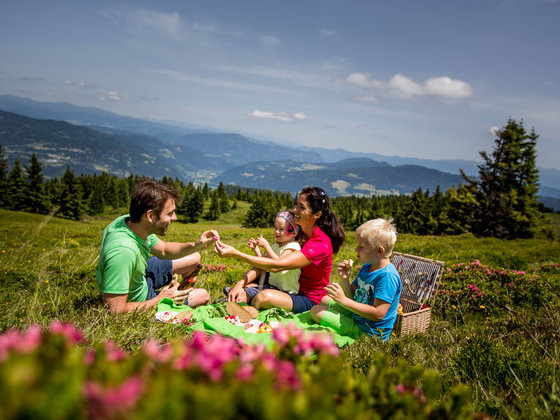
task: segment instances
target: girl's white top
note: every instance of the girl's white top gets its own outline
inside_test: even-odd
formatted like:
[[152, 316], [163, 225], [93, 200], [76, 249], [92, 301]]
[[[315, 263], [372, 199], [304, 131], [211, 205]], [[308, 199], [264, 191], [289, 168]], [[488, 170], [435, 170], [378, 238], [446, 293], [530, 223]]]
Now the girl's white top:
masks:
[[[278, 272], [270, 272], [269, 279], [270, 284], [277, 287], [281, 290], [288, 293], [295, 294], [299, 293], [299, 279], [301, 271], [300, 269], [294, 269], [290, 270], [285, 270]], [[294, 250], [291, 252], [302, 250], [297, 240], [286, 244], [281, 247], [276, 242], [271, 245], [272, 250], [280, 257], [285, 250], [289, 249]]]

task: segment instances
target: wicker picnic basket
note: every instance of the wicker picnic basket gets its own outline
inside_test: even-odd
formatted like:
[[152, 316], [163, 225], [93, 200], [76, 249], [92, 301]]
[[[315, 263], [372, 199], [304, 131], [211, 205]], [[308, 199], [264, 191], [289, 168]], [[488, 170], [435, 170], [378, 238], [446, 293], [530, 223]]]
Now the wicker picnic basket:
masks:
[[440, 284], [444, 266], [444, 262], [423, 258], [417, 256], [393, 252], [392, 262], [400, 273], [402, 285], [400, 302], [403, 308], [403, 314], [398, 314], [394, 329], [395, 334], [401, 337], [408, 334], [425, 332], [429, 326], [431, 317], [431, 308]]

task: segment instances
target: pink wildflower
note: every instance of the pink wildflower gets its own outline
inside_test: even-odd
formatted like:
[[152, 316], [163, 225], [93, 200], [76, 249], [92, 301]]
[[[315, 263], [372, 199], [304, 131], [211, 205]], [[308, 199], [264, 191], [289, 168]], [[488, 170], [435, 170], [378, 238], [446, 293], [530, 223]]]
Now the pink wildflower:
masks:
[[249, 364], [245, 364], [240, 367], [236, 373], [236, 377], [238, 380], [245, 381], [249, 381], [253, 376], [254, 370], [254, 366]]
[[147, 341], [142, 349], [142, 351], [154, 361], [164, 363], [169, 361], [173, 355], [173, 351], [172, 347], [168, 344], [160, 345], [153, 339], [146, 340]]
[[109, 361], [119, 361], [123, 360], [126, 356], [125, 352], [121, 349], [116, 346], [112, 341], [108, 340], [109, 341], [105, 341], [104, 346], [106, 353], [106, 359]]
[[88, 411], [90, 418], [97, 419], [102, 419], [116, 417], [126, 418], [125, 413], [131, 410], [136, 404], [144, 391], [144, 385], [139, 377], [131, 377], [125, 381], [122, 385], [115, 387], [110, 387], [104, 388], [97, 383], [91, 381], [86, 383], [84, 391], [89, 404]]
[[7, 357], [10, 351], [15, 351], [19, 353], [28, 353], [36, 349], [41, 342], [42, 336], [42, 331], [40, 325], [35, 324], [30, 326], [26, 332], [22, 334], [16, 330], [10, 330], [0, 336], [0, 361], [4, 361]]
[[84, 338], [81, 332], [75, 328], [72, 324], [68, 323], [63, 323], [57, 320], [53, 320], [50, 325], [49, 331], [53, 334], [59, 334], [64, 336], [71, 345], [83, 342]]

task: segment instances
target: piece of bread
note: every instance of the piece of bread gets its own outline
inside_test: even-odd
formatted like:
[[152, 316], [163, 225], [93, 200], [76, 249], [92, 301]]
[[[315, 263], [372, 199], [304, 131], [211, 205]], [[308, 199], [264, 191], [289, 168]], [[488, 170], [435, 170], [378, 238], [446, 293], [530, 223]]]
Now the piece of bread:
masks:
[[252, 319], [252, 315], [246, 310], [236, 302], [228, 302], [226, 305], [226, 309], [229, 315], [232, 316], [238, 316], [239, 320], [244, 323], [248, 322]]
[[186, 320], [190, 320], [192, 317], [194, 312], [186, 310], [188, 311], [183, 311], [179, 313], [174, 316], [174, 319], [180, 320], [182, 321], [186, 319]]
[[250, 313], [252, 318], [257, 318], [258, 314], [259, 314], [259, 310], [256, 308], [252, 306], [244, 306], [243, 309]]

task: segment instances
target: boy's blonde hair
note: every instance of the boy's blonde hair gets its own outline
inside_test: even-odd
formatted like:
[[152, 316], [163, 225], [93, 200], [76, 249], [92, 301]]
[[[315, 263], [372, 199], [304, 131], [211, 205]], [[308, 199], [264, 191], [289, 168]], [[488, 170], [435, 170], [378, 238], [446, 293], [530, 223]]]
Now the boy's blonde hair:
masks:
[[397, 239], [397, 232], [396, 228], [392, 223], [393, 219], [385, 220], [387, 219], [377, 218], [379, 219], [370, 220], [364, 223], [356, 229], [356, 236], [366, 241], [374, 249], [381, 245], [385, 250], [384, 257], [391, 257], [392, 251]]

